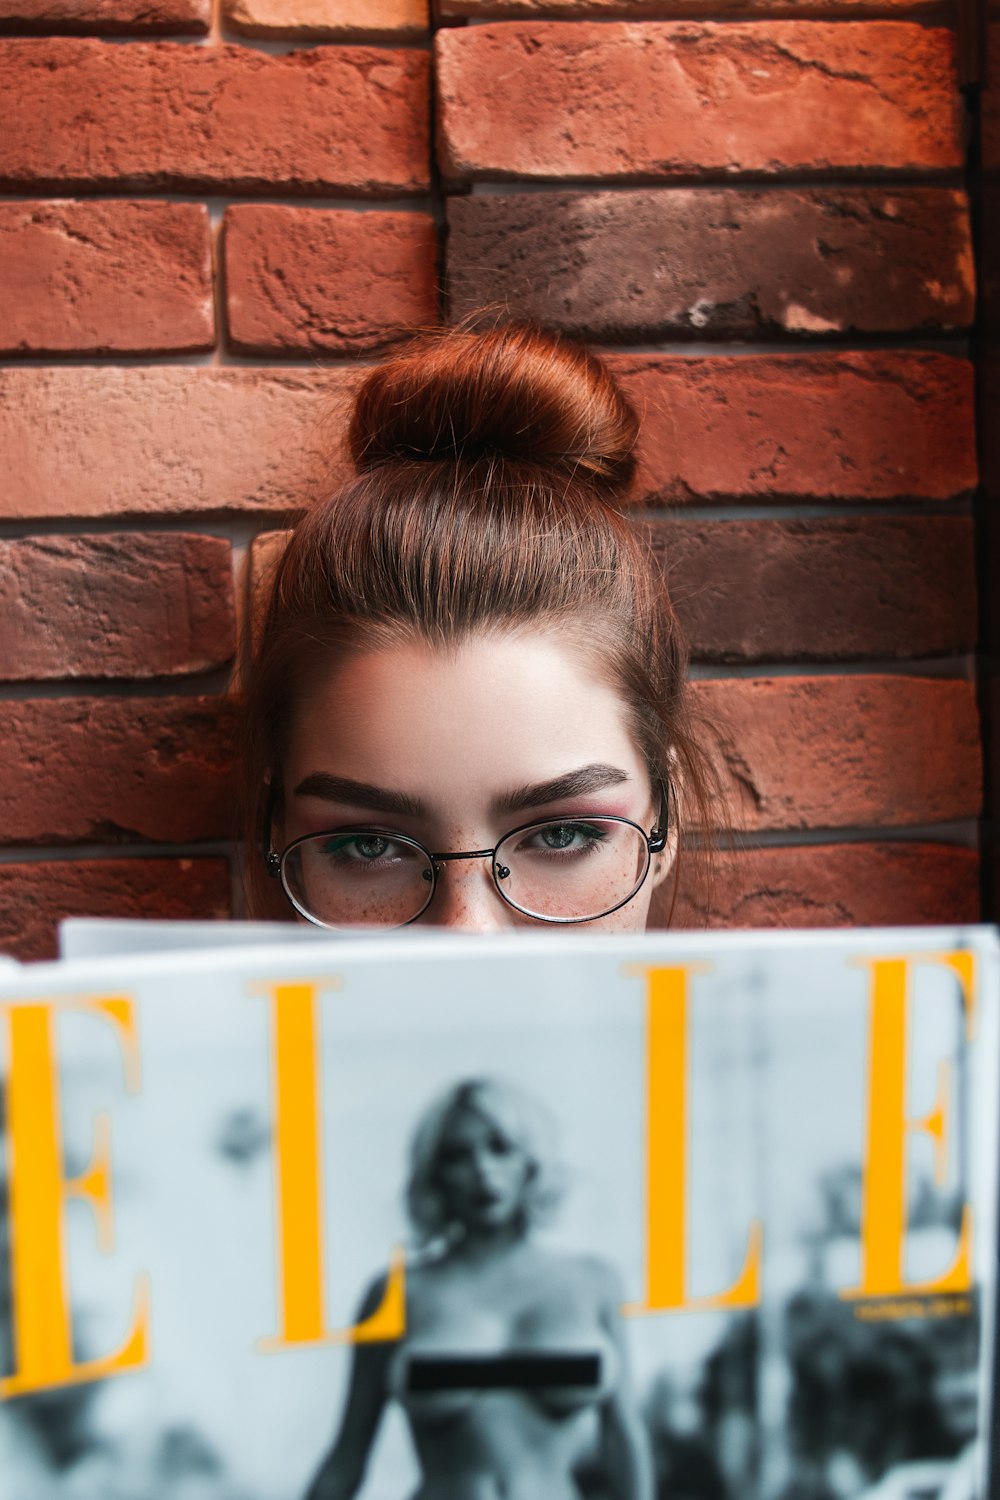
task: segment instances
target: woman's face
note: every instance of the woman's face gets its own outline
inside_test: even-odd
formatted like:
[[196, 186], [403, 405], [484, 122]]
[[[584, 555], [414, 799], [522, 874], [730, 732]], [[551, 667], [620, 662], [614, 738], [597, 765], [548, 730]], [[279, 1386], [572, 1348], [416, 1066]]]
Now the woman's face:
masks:
[[[287, 792], [283, 817], [273, 830], [273, 845], [279, 851], [298, 837], [343, 828], [370, 828], [407, 835], [436, 853], [491, 849], [511, 830], [532, 822], [611, 815], [632, 820], [647, 832], [659, 819], [646, 765], [628, 731], [625, 706], [616, 692], [582, 666], [569, 647], [552, 634], [472, 637], [450, 649], [415, 642], [358, 655], [320, 679], [295, 716], [282, 780]], [[475, 932], [521, 927], [544, 931], [544, 924], [509, 907], [495, 887], [488, 858], [443, 862], [431, 902], [419, 922]], [[644, 929], [653, 888], [668, 873], [670, 854], [656, 855], [644, 885], [621, 909], [571, 930], [635, 931]], [[384, 844], [370, 841], [349, 846], [351, 860], [373, 862]], [[547, 834], [544, 847], [532, 852], [538, 863], [564, 857]], [[565, 856], [586, 853], [586, 836], [559, 833], [574, 840]]]
[[435, 1181], [443, 1197], [447, 1220], [470, 1230], [486, 1231], [506, 1228], [520, 1218], [527, 1187], [533, 1173], [532, 1163], [526, 1154], [489, 1115], [471, 1105], [459, 1109], [450, 1119], [437, 1155]]

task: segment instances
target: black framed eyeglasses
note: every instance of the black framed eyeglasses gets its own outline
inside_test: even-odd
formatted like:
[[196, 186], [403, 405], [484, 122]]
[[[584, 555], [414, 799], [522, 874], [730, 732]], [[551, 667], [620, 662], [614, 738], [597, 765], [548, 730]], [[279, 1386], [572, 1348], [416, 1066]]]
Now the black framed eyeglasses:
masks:
[[383, 827], [362, 825], [341, 827], [295, 839], [279, 855], [268, 847], [264, 855], [269, 873], [279, 879], [292, 906], [308, 921], [326, 928], [374, 927], [392, 928], [410, 925], [428, 909], [445, 865], [460, 860], [488, 859], [495, 887], [506, 904], [519, 913], [542, 922], [566, 925], [597, 920], [625, 906], [644, 885], [654, 856], [667, 847], [669, 799], [663, 787], [659, 820], [648, 833], [638, 824], [620, 816], [590, 814], [530, 822], [507, 832], [493, 849], [435, 853], [414, 838]]

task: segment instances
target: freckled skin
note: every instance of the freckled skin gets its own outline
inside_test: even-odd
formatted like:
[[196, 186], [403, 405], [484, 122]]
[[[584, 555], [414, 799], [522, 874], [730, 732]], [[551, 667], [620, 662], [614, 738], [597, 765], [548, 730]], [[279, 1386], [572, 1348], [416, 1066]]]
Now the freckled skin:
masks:
[[[494, 637], [475, 636], [447, 649], [417, 642], [361, 654], [332, 669], [298, 708], [282, 778], [289, 794], [283, 822], [273, 830], [274, 847], [281, 849], [298, 836], [368, 822], [411, 836], [436, 852], [491, 848], [512, 826], [551, 816], [606, 813], [628, 818], [647, 831], [656, 821], [658, 809], [645, 763], [628, 730], [626, 708], [621, 699], [554, 632]], [[540, 930], [542, 924], [509, 908], [496, 891], [487, 860], [447, 864], [440, 876], [432, 903], [418, 922], [469, 931], [493, 931], [519, 927]], [[591, 763], [621, 768], [627, 779], [605, 791], [513, 816], [494, 812], [494, 802], [511, 788], [537, 784]], [[293, 791], [307, 776], [322, 772], [402, 792], [418, 800], [427, 810], [422, 817], [389, 815]], [[669, 872], [672, 848], [655, 858], [643, 887], [617, 912], [566, 931], [639, 931], [644, 929], [654, 888]], [[375, 921], [375, 907], [359, 911], [358, 922]]]

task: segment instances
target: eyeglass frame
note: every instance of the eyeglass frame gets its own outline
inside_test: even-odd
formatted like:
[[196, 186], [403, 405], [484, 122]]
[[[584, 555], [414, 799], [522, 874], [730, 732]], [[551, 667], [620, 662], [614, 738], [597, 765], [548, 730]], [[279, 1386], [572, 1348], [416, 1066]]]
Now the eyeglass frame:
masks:
[[[441, 865], [456, 861], [482, 858], [490, 860], [490, 871], [497, 893], [509, 908], [530, 919], [550, 925], [576, 925], [599, 920], [619, 910], [635, 897], [647, 880], [654, 855], [664, 852], [669, 835], [669, 786], [663, 779], [660, 783], [660, 817], [648, 834], [636, 821], [616, 815], [594, 813], [583, 815], [538, 819], [508, 830], [492, 849], [433, 853], [419, 840], [398, 831], [369, 825], [343, 826], [300, 836], [289, 843], [278, 855], [271, 846], [269, 832], [277, 792], [272, 787], [262, 849], [267, 874], [280, 881], [283, 892], [294, 909], [311, 924], [329, 930], [341, 930], [341, 924], [324, 922], [306, 912], [291, 893], [284, 879], [284, 862], [293, 850], [315, 839], [350, 833], [374, 833], [384, 836], [388, 834], [414, 847], [428, 859], [430, 868], [427, 899], [417, 912], [405, 921], [375, 929], [383, 931], [399, 930], [417, 921], [428, 909], [436, 891]], [[588, 816], [594, 821], [620, 823], [634, 828], [646, 843], [647, 862], [642, 876], [626, 897], [601, 913], [585, 917], [545, 917], [525, 910], [514, 903], [503, 891], [500, 881], [510, 873], [506, 866], [503, 877], [498, 874], [496, 852], [507, 840], [529, 830], [563, 822], [586, 821]]]

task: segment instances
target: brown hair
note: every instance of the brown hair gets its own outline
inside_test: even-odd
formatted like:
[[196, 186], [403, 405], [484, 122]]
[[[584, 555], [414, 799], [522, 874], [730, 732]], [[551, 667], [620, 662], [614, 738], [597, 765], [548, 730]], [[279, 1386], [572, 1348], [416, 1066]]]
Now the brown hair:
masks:
[[595, 671], [620, 692], [653, 783], [670, 784], [673, 817], [694, 806], [700, 824], [707, 796], [706, 768], [688, 720], [685, 698], [686, 650], [676, 617], [637, 532], [616, 507], [633, 478], [638, 417], [603, 364], [581, 348], [532, 327], [508, 326], [485, 332], [447, 330], [426, 336], [367, 375], [358, 393], [347, 440], [358, 477], [310, 511], [297, 526], [277, 567], [255, 660], [248, 671], [243, 767], [247, 840], [250, 913], [260, 916], [269, 905], [259, 847], [266, 806], [281, 794], [280, 769], [295, 706], [320, 671], [345, 654], [415, 638], [445, 645], [475, 633], [506, 633], [528, 625], [554, 626], [592, 660]]

